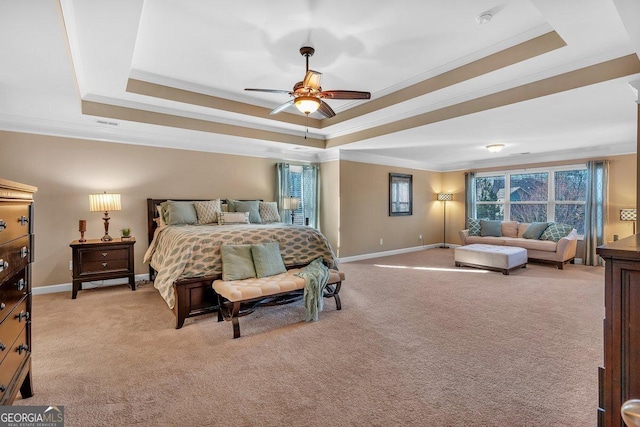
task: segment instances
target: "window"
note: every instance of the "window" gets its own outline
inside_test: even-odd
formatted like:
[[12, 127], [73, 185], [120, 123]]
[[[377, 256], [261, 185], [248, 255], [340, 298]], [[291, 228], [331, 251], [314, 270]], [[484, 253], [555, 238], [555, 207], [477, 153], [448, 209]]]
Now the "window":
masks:
[[528, 223], [550, 221], [568, 224], [576, 228], [580, 235], [584, 235], [585, 207], [587, 188], [587, 171], [585, 166], [572, 166], [568, 167], [529, 170], [525, 171], [511, 171], [496, 173], [477, 174], [475, 180], [476, 192], [475, 199], [475, 218], [485, 218], [495, 220], [508, 220]]
[[[314, 165], [289, 165], [288, 170], [289, 196], [298, 198], [300, 201], [298, 208], [294, 212], [294, 224], [299, 225], [305, 225], [307, 220], [311, 226], [317, 226], [316, 209], [317, 199], [316, 195], [317, 191], [317, 167]], [[292, 212], [286, 211], [288, 215]]]

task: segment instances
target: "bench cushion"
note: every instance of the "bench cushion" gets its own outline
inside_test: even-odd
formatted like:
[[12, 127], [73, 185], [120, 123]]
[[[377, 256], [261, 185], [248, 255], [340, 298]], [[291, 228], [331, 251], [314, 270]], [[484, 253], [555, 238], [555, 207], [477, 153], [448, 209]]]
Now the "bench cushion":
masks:
[[[215, 280], [212, 285], [215, 292], [229, 301], [233, 302], [253, 299], [301, 289], [305, 288], [305, 279], [294, 275], [302, 269], [291, 269], [284, 273], [272, 276], [259, 278], [250, 278], [242, 280], [235, 280], [229, 281], [219, 280]], [[336, 270], [330, 270], [330, 275], [327, 284], [332, 284], [340, 282], [345, 279], [344, 273]]]

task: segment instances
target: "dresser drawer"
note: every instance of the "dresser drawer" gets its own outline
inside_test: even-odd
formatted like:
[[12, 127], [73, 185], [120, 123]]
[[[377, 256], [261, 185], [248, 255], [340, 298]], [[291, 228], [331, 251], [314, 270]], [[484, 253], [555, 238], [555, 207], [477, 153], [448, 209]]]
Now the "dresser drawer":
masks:
[[80, 275], [86, 275], [98, 273], [107, 273], [125, 271], [129, 271], [130, 267], [128, 258], [126, 259], [118, 259], [111, 261], [101, 261], [83, 262], [80, 267]]
[[0, 204], [0, 245], [24, 235], [30, 234], [31, 230], [30, 221], [30, 216], [29, 212], [30, 206], [28, 203], [14, 202]]
[[0, 246], [0, 283], [2, 283], [21, 270], [31, 261], [31, 251], [30, 236], [27, 235], [18, 239], [11, 241]]
[[19, 334], [28, 322], [30, 317], [30, 313], [28, 313], [27, 299], [25, 298], [9, 315], [4, 322], [0, 323], [0, 361], [6, 358], [11, 351], [11, 347], [10, 344], [14, 342]]
[[12, 343], [7, 345], [7, 354], [0, 363], [0, 401], [4, 400], [4, 395], [15, 376], [20, 374], [20, 367], [30, 354], [30, 350], [28, 347], [28, 333], [27, 328], [23, 328]]
[[100, 262], [118, 260], [127, 259], [129, 255], [129, 250], [125, 248], [120, 249], [90, 250], [81, 250], [79, 254], [81, 263], [96, 262]]
[[15, 306], [29, 291], [30, 286], [27, 280], [27, 269], [24, 269], [0, 285], [0, 322], [2, 322]]

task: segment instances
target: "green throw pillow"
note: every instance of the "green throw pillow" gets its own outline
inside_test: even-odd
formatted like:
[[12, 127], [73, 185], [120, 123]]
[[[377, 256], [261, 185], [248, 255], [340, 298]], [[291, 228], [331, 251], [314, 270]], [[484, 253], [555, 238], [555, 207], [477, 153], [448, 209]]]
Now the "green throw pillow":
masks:
[[235, 200], [233, 204], [235, 212], [249, 212], [249, 222], [254, 223], [261, 224], [262, 220], [259, 211], [259, 200], [253, 201], [239, 201]]
[[480, 219], [468, 218], [468, 225], [469, 235], [472, 236], [480, 236], [481, 234]]
[[572, 231], [573, 227], [569, 225], [565, 224], [560, 224], [552, 222], [542, 234], [539, 240], [545, 240], [557, 242], [562, 238], [568, 235]]
[[502, 221], [498, 220], [486, 220], [482, 219], [484, 220], [480, 220], [481, 234], [479, 235], [484, 236], [502, 237], [501, 226]]
[[287, 272], [281, 254], [278, 242], [270, 242], [268, 243], [256, 244], [252, 245], [251, 250], [256, 273], [258, 278], [271, 276]]
[[195, 208], [192, 201], [167, 201], [160, 204], [163, 214], [163, 219], [167, 225], [188, 224], [196, 224], [198, 220]]
[[523, 238], [530, 239], [539, 239], [543, 233], [547, 228], [549, 224], [548, 222], [532, 222], [527, 228], [523, 234]]
[[222, 279], [226, 281], [233, 280], [239, 280], [256, 277], [256, 272], [254, 266], [251, 249], [252, 245], [224, 245], [220, 246], [222, 263]]

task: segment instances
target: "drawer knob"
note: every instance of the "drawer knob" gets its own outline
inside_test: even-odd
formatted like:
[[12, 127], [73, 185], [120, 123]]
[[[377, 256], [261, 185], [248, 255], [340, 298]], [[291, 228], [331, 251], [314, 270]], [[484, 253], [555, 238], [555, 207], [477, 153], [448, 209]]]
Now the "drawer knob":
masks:
[[3, 229], [7, 228], [7, 224], [1, 219], [0, 220], [0, 231], [5, 230]]
[[27, 257], [28, 253], [29, 253], [29, 249], [25, 246], [26, 247], [22, 247], [20, 251], [20, 257], [23, 258]]
[[4, 310], [6, 308], [6, 304], [4, 303], [0, 303], [0, 310]]
[[108, 265], [108, 263], [104, 262], [102, 264], [103, 269], [104, 267], [105, 269]]
[[8, 262], [1, 259], [0, 260], [0, 272], [8, 268], [9, 266]]
[[4, 351], [6, 348], [6, 344], [4, 344], [1, 340], [0, 343], [0, 351]]
[[108, 253], [106, 252], [102, 252], [101, 255], [103, 257], [107, 257]]
[[6, 385], [5, 384], [1, 384], [0, 387], [0, 392], [4, 393], [7, 389]]
[[30, 315], [29, 312], [27, 312], [21, 311], [16, 317], [20, 323], [23, 320], [21, 319], [29, 320]]
[[25, 285], [25, 281], [22, 277], [16, 284], [18, 291], [20, 291], [24, 290], [26, 286]]
[[23, 226], [27, 223], [29, 222], [29, 218], [23, 215], [19, 219], [20, 224]]
[[26, 344], [22, 343], [17, 347], [18, 354], [22, 354], [22, 352], [26, 352], [30, 349], [29, 348]]

